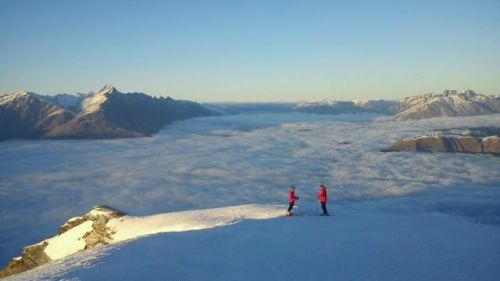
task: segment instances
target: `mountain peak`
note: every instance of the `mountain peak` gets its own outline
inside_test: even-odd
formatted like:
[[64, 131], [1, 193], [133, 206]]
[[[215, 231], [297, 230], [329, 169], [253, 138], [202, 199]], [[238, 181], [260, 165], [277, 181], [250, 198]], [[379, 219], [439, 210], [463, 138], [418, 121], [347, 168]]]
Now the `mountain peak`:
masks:
[[419, 96], [407, 97], [400, 101], [397, 105], [393, 107], [393, 111], [396, 116], [403, 119], [415, 119], [428, 118], [442, 116], [458, 116], [481, 115], [500, 112], [500, 101], [494, 97], [480, 94], [470, 90], [462, 92], [455, 90], [444, 90], [441, 94], [431, 93]]
[[18, 98], [33, 97], [40, 97], [40, 96], [32, 92], [26, 91], [19, 91], [11, 94], [4, 95], [0, 96], [0, 105], [3, 104], [5, 104], [16, 101]]
[[119, 91], [113, 86], [109, 84], [106, 84], [105, 86], [95, 93], [98, 94], [109, 94], [114, 93]]

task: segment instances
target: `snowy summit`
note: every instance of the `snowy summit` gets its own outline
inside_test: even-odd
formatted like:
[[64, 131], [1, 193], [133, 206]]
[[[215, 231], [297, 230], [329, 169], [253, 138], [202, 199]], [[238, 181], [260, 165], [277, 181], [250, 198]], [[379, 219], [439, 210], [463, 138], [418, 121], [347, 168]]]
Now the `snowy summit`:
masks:
[[479, 94], [471, 90], [467, 90], [461, 93], [455, 90], [446, 90], [441, 94], [430, 93], [424, 95], [405, 98], [395, 105], [392, 109], [396, 117], [403, 119], [418, 119], [445, 116], [461, 116], [480, 115], [491, 114], [500, 112], [500, 98], [496, 97]]

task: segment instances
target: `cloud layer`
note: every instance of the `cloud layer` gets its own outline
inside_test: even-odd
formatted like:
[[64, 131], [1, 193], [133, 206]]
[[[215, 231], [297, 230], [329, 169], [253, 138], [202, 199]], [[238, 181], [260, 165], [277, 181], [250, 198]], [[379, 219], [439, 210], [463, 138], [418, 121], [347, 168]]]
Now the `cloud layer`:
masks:
[[[11, 256], [12, 247], [18, 249], [28, 241], [34, 242], [40, 239], [40, 232], [52, 234], [56, 227], [69, 217], [84, 213], [94, 204], [106, 204], [136, 215], [142, 215], [176, 210], [223, 206], [246, 203], [286, 203], [287, 186], [295, 184], [302, 203], [313, 202], [318, 186], [323, 183], [328, 185], [332, 201], [344, 203], [421, 194], [429, 191], [454, 188], [463, 194], [469, 188], [480, 186], [496, 186], [500, 184], [499, 158], [486, 155], [398, 153], [383, 153], [379, 151], [396, 139], [428, 133], [432, 130], [461, 127], [493, 126], [500, 124], [500, 115], [402, 121], [367, 114], [330, 116], [329, 115], [289, 114], [258, 114], [200, 118], [174, 123], [153, 137], [140, 139], [49, 141], [12, 141], [0, 143], [0, 243], [1, 261]], [[491, 189], [498, 196], [498, 189]], [[16, 239], [24, 231], [30, 231]]]

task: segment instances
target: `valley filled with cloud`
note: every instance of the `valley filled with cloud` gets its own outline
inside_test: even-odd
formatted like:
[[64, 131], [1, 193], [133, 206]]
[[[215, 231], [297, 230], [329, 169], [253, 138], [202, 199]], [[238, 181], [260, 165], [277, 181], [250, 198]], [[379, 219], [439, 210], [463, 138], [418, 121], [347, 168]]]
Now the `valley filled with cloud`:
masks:
[[297, 185], [298, 204], [310, 211], [315, 205], [315, 196], [320, 183], [329, 186], [330, 205], [334, 213], [336, 204], [353, 207], [372, 208], [394, 212], [428, 212], [447, 213], [484, 223], [499, 224], [500, 208], [494, 198], [498, 198], [500, 179], [498, 156], [483, 155], [434, 153], [380, 152], [391, 143], [401, 138], [433, 133], [437, 130], [455, 128], [459, 131], [471, 127], [500, 125], [500, 115], [428, 119], [403, 121], [374, 114], [319, 115], [296, 113], [281, 114], [252, 114], [197, 118], [173, 123], [152, 137], [132, 139], [97, 140], [46, 140], [40, 141], [18, 140], [7, 141], [0, 144], [1, 167], [0, 173], [0, 263], [4, 263], [19, 252], [21, 247], [51, 235], [58, 226], [72, 216], [84, 213], [96, 204], [105, 204], [134, 215], [140, 215], [250, 203], [287, 204], [287, 188], [292, 184]]

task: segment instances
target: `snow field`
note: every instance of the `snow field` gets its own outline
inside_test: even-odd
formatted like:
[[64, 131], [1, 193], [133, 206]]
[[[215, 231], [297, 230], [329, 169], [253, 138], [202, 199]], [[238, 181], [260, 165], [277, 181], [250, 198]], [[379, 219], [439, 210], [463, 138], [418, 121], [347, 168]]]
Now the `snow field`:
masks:
[[[227, 223], [225, 227], [207, 228], [194, 231], [163, 233], [115, 244], [75, 255], [6, 280], [231, 280], [483, 280], [494, 280], [500, 273], [497, 263], [500, 258], [500, 239], [498, 226], [478, 224], [446, 215], [425, 214], [403, 215], [355, 210], [339, 206], [329, 206], [332, 217], [313, 216], [312, 209], [303, 208], [302, 216], [286, 217], [267, 220], [244, 220], [237, 224]], [[237, 214], [231, 216], [235, 207], [238, 214], [244, 206], [207, 210], [208, 219], [201, 219], [210, 225], [217, 224], [215, 213], [232, 218], [242, 218]], [[161, 220], [173, 222], [179, 219], [184, 219], [201, 211], [172, 213], [170, 219], [154, 218], [153, 226], [159, 226]], [[270, 205], [266, 217], [274, 217], [276, 208]]]

